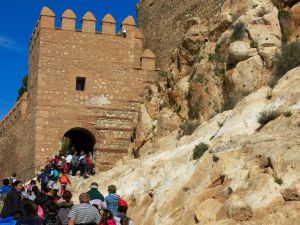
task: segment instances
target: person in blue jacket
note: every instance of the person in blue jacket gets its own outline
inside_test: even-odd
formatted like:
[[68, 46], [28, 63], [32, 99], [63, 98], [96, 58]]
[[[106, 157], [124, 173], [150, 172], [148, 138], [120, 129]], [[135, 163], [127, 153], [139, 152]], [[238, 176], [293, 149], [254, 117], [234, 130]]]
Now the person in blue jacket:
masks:
[[9, 186], [9, 179], [4, 179], [3, 181], [3, 185], [0, 190], [0, 199], [3, 200], [4, 200], [4, 196], [11, 190], [11, 186]]

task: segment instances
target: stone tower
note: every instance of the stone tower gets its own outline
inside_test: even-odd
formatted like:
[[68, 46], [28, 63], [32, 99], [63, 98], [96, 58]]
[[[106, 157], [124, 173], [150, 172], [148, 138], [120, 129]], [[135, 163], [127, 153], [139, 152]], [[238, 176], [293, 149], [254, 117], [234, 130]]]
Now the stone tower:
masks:
[[[127, 17], [121, 24], [121, 32], [116, 35], [116, 21], [109, 13], [101, 20], [101, 31], [96, 30], [97, 19], [88, 11], [81, 20], [81, 30], [76, 29], [77, 18], [73, 10], [66, 10], [61, 17], [61, 28], [55, 27], [56, 15], [48, 8], [44, 6], [32, 35], [29, 48], [29, 71], [28, 94], [24, 95], [5, 118], [0, 122], [0, 155], [6, 155], [9, 159], [0, 158], [1, 171], [0, 178], [14, 171], [21, 173], [23, 177], [31, 177], [34, 172], [42, 167], [52, 155], [57, 154], [65, 137], [69, 138], [77, 149], [85, 151], [93, 152], [96, 158], [96, 165], [99, 170], [104, 170], [112, 167], [116, 161], [124, 156], [128, 150], [133, 124], [138, 115], [138, 106], [143, 100], [147, 91], [147, 86], [153, 82], [156, 76], [155, 67], [155, 56], [150, 49], [142, 50], [143, 37], [139, 29], [135, 27], [135, 22], [132, 16]], [[11, 166], [11, 160], [15, 160], [15, 166]], [[9, 148], [10, 143], [15, 143]], [[7, 152], [12, 152], [8, 156]]]

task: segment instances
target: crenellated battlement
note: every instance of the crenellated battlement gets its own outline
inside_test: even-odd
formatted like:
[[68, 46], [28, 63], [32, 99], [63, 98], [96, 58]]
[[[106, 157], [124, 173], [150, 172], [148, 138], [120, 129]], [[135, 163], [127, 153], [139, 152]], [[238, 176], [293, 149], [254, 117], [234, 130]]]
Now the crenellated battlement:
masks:
[[17, 101], [13, 107], [1, 121], [0, 124], [0, 134], [4, 132], [4, 131], [12, 126], [16, 122], [21, 118], [23, 118], [27, 111], [27, 93], [24, 93], [22, 97]]
[[52, 10], [46, 7], [43, 7], [36, 25], [32, 34], [31, 43], [40, 29], [58, 29], [66, 31], [71, 31], [87, 33], [91, 33], [109, 35], [115, 35], [121, 37], [134, 37], [137, 39], [142, 39], [141, 31], [136, 26], [134, 18], [130, 15], [126, 18], [125, 18], [121, 24], [121, 31], [124, 29], [126, 30], [126, 36], [123, 36], [121, 32], [120, 33], [116, 33], [116, 21], [111, 14], [106, 14], [100, 22], [101, 30], [97, 31], [96, 28], [97, 20], [94, 15], [90, 12], [86, 12], [84, 16], [80, 19], [81, 29], [76, 29], [76, 24], [78, 23], [76, 14], [70, 9], [67, 9], [61, 16], [61, 26], [59, 27], [55, 26], [56, 22], [56, 16]]
[[[150, 59], [148, 54], [143, 53], [151, 51], [147, 49], [143, 50], [143, 37], [142, 33], [139, 28], [137, 28], [134, 18], [130, 15], [122, 21], [121, 25], [121, 29], [119, 33], [116, 33], [116, 21], [111, 14], [107, 14], [101, 19], [100, 24], [101, 30], [97, 31], [96, 28], [97, 20], [95, 16], [90, 12], [86, 12], [82, 18], [80, 19], [81, 29], [76, 29], [76, 26], [79, 21], [75, 13], [70, 9], [65, 10], [61, 17], [61, 26], [59, 27], [55, 26], [56, 22], [56, 16], [54, 12], [50, 9], [46, 7], [43, 7], [38, 20], [31, 37], [29, 48], [29, 52], [31, 53], [34, 47], [39, 35], [40, 31], [44, 29], [48, 30], [69, 32], [73, 32], [85, 34], [105, 35], [109, 35], [112, 40], [115, 38], [121, 38], [129, 41], [129, 43], [135, 43], [131, 46], [136, 49], [136, 59], [135, 68], [138, 69], [155, 70], [155, 56], [152, 52]], [[147, 56], [144, 59], [143, 56]], [[143, 65], [143, 62], [147, 64]]]

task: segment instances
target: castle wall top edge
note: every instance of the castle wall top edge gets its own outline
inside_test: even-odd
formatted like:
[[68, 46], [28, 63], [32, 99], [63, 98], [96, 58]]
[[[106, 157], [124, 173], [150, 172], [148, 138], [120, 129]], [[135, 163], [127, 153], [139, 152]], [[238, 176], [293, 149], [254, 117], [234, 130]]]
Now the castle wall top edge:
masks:
[[27, 101], [27, 100], [28, 95], [26, 91], [22, 96], [14, 105], [10, 110], [3, 118], [0, 122], [0, 126], [2, 126], [4, 122], [8, 119], [9, 119], [9, 118], [13, 113], [15, 111], [19, 108], [22, 102]]

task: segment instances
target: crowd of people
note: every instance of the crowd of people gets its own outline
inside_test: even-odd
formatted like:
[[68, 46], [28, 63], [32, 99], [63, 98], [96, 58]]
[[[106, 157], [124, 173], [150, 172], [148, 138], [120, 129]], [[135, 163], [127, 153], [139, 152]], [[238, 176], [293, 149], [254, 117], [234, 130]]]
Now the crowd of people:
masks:
[[[132, 220], [125, 214], [127, 213], [128, 205], [120, 196], [116, 194], [117, 190], [115, 185], [108, 186], [108, 194], [105, 198], [98, 189], [98, 183], [95, 182], [91, 183], [89, 191], [79, 195], [79, 205], [74, 205], [72, 199], [72, 193], [68, 190], [67, 185], [71, 185], [68, 174], [75, 176], [79, 170], [81, 176], [86, 177], [93, 174], [93, 163], [89, 163], [92, 157], [85, 154], [78, 155], [75, 151], [74, 155], [69, 154], [65, 157], [56, 155], [49, 163], [37, 178], [37, 181], [32, 180], [25, 186], [17, 177], [15, 173], [9, 178], [3, 180], [3, 185], [0, 190], [0, 224], [37, 225], [80, 225], [133, 225]], [[37, 186], [40, 182], [40, 188]]]
[[71, 175], [74, 176], [79, 172], [80, 176], [84, 176], [82, 177], [87, 178], [91, 175], [94, 175], [95, 171], [94, 170], [94, 162], [95, 158], [94, 158], [93, 154], [91, 154], [83, 152], [79, 153], [76, 151], [72, 152], [74, 153], [69, 152], [65, 155], [55, 155], [51, 160], [50, 159], [49, 166], [55, 166], [58, 171], [68, 174], [67, 173], [73, 174]]

